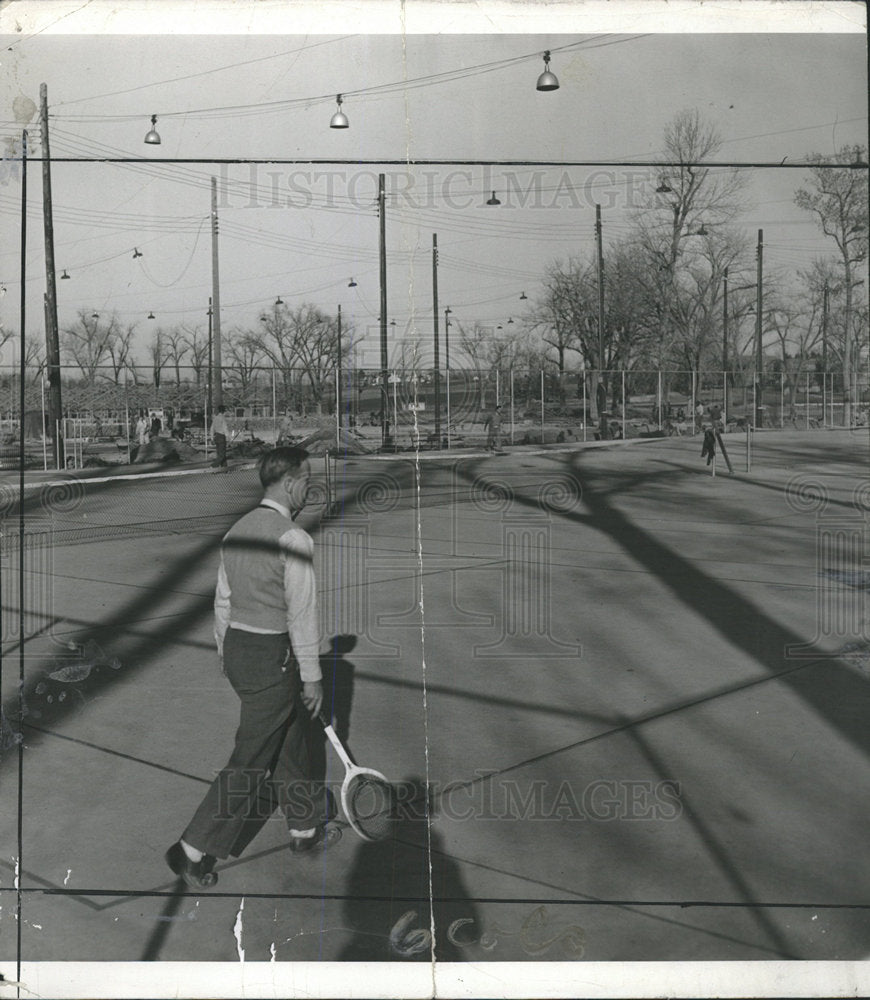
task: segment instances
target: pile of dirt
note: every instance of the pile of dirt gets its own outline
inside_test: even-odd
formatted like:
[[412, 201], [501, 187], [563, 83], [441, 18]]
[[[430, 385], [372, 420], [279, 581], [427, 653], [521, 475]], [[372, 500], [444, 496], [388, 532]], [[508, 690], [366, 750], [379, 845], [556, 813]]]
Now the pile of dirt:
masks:
[[327, 452], [339, 455], [359, 455], [370, 454], [374, 449], [367, 447], [355, 434], [343, 429], [340, 434], [338, 446], [336, 440], [336, 432], [333, 428], [318, 430], [300, 442], [298, 446], [308, 451], [310, 455], [317, 456], [323, 455]]
[[172, 438], [157, 437], [135, 450], [132, 460], [134, 464], [180, 462], [193, 462], [201, 460], [202, 456], [191, 446], [182, 441]]

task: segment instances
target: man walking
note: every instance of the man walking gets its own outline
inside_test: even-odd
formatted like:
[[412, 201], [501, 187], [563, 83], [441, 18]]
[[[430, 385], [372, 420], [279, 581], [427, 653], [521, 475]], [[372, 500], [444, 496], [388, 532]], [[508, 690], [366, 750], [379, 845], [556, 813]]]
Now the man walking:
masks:
[[318, 650], [319, 639], [312, 538], [292, 521], [305, 504], [310, 475], [307, 451], [281, 446], [264, 454], [258, 473], [265, 493], [260, 504], [237, 522], [223, 539], [215, 600], [215, 637], [224, 672], [241, 701], [240, 722], [230, 760], [214, 781], [179, 841], [170, 848], [165, 858], [171, 869], [188, 885], [203, 889], [215, 884], [214, 862], [232, 854], [246, 820], [256, 812], [258, 800], [270, 784], [288, 825], [291, 851], [297, 853], [324, 846], [341, 835], [339, 829], [327, 826], [325, 789], [314, 790], [310, 780], [303, 707], [314, 717], [321, 709], [323, 697]]
[[484, 427], [487, 431], [487, 450], [497, 452], [501, 452], [501, 406], [495, 406], [493, 410], [489, 413], [485, 422]]
[[227, 421], [225, 415], [225, 406], [219, 405], [212, 421], [211, 432], [216, 451], [216, 457], [214, 465], [218, 467], [226, 467], [227, 463], [226, 456], [226, 451], [228, 428]]

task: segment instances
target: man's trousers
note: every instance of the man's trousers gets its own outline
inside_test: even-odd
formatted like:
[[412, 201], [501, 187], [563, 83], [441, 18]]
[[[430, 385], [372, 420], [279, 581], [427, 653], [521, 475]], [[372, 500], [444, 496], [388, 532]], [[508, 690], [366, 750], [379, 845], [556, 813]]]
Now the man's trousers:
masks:
[[230, 855], [247, 819], [258, 817], [265, 819], [279, 804], [290, 829], [307, 830], [325, 821], [325, 804], [323, 784], [316, 788], [310, 779], [306, 733], [307, 713], [299, 698], [298, 668], [291, 653], [287, 635], [264, 635], [228, 628], [224, 642], [223, 655], [224, 671], [241, 702], [240, 720], [231, 757], [210, 787], [182, 838], [197, 849], [221, 859]]

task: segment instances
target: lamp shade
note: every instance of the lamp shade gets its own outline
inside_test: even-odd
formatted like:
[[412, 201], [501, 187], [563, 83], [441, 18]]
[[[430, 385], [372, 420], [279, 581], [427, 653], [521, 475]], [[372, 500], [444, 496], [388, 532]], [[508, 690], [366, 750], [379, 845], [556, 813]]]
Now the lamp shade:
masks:
[[151, 128], [144, 138], [144, 142], [147, 144], [161, 144], [161, 138], [159, 134], [156, 130], [156, 123], [157, 119], [156, 115], [151, 115]]
[[347, 117], [341, 110], [341, 106], [343, 102], [341, 94], [337, 94], [337, 110], [332, 117], [330, 123], [330, 128], [337, 129], [345, 129], [349, 127], [349, 122]]
[[551, 91], [559, 89], [559, 83], [557, 77], [549, 70], [550, 52], [546, 51], [543, 56], [545, 65], [545, 70], [538, 78], [536, 88], [539, 91]]

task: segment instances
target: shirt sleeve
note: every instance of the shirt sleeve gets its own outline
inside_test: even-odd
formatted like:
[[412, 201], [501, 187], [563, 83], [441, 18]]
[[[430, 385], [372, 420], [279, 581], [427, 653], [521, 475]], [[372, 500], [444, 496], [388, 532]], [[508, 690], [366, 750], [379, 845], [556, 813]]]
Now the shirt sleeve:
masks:
[[214, 633], [218, 654], [222, 657], [224, 637], [230, 621], [230, 600], [231, 592], [222, 556], [221, 556], [214, 602], [214, 612], [215, 616]]
[[313, 561], [313, 541], [307, 533], [294, 527], [281, 537], [280, 544], [284, 561], [284, 583], [288, 630], [294, 654], [299, 665], [302, 680], [308, 682], [320, 681], [322, 676], [319, 661], [319, 628], [316, 585]]

